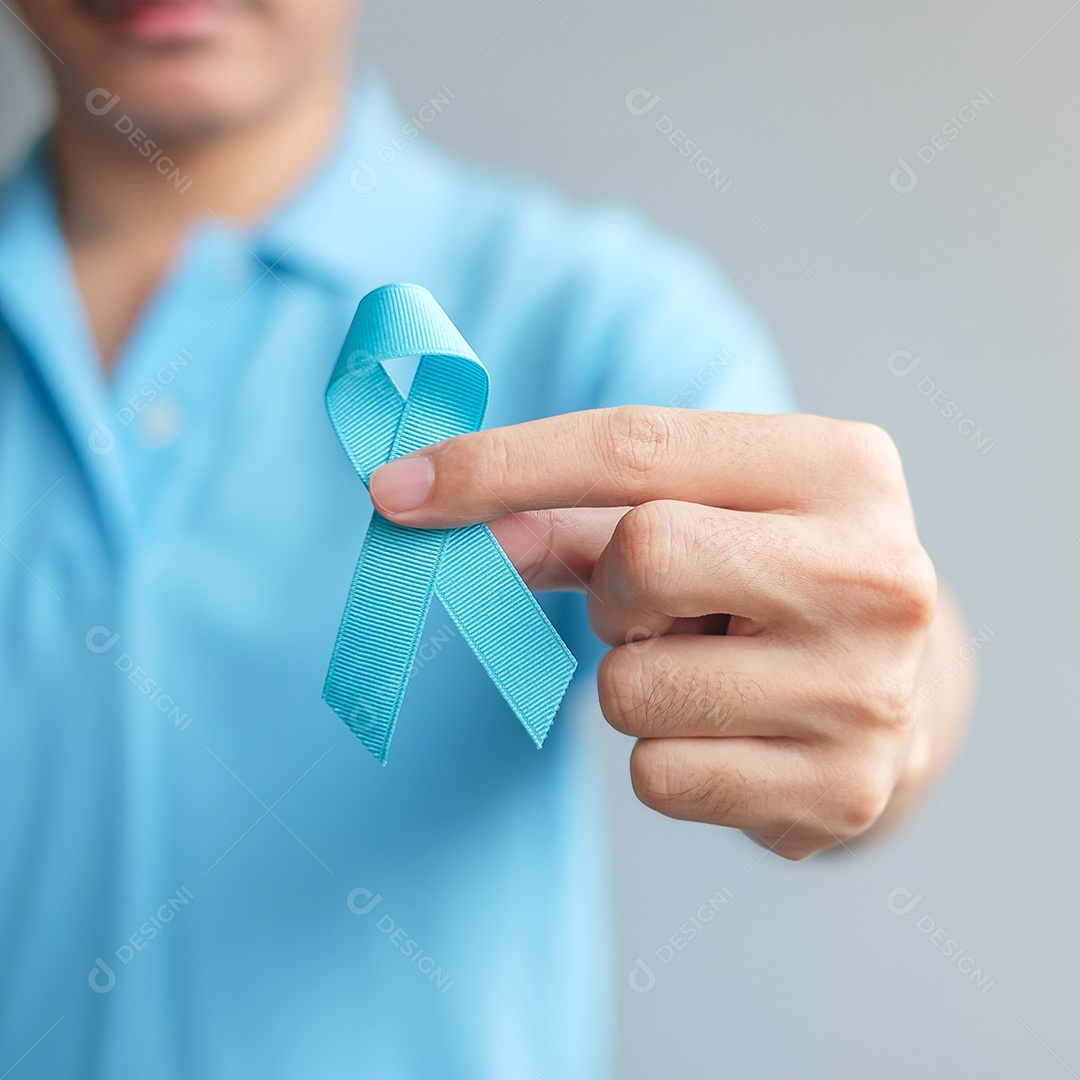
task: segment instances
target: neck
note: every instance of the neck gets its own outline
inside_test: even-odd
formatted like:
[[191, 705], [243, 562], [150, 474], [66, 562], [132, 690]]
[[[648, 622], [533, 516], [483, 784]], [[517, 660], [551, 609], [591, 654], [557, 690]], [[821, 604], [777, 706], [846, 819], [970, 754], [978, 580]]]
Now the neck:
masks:
[[[332, 139], [341, 110], [345, 79], [339, 72], [311, 86], [285, 104], [240, 127], [198, 137], [138, 135], [117, 107], [91, 127], [78, 107], [61, 110], [53, 131], [53, 162], [64, 229], [71, 247], [113, 242], [125, 236], [155, 236], [172, 245], [191, 221], [209, 211], [246, 222], [257, 221], [287, 195], [311, 170]], [[154, 138], [149, 148], [144, 139]]]

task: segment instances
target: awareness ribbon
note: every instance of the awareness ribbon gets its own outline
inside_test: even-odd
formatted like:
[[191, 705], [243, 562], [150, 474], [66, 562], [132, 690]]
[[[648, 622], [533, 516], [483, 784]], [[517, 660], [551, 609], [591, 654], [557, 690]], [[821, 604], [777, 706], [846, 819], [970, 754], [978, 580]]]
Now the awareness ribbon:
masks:
[[[363, 543], [324, 686], [323, 698], [378, 760], [384, 765], [432, 596], [436, 593], [464, 639], [538, 747], [542, 746], [577, 663], [485, 524], [453, 529], [415, 529], [398, 526], [374, 512]], [[373, 290], [360, 301], [326, 392], [327, 409], [336, 434], [366, 486], [374, 469], [390, 460], [453, 436], [480, 430], [488, 398], [488, 372], [429, 292], [414, 284], [391, 284]], [[403, 398], [384, 367], [385, 360], [420, 356], [407, 397]]]

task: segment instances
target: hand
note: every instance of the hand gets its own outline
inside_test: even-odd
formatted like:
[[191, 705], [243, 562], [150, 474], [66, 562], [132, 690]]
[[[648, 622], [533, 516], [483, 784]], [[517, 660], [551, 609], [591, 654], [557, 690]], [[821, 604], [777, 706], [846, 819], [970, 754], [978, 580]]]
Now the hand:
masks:
[[899, 786], [918, 786], [948, 742], [913, 722], [912, 705], [934, 613], [937, 587], [932, 563], [919, 543], [898, 452], [879, 427], [802, 415], [762, 416], [641, 407], [625, 407], [572, 414], [460, 436], [383, 466], [371, 477], [370, 494], [379, 513], [404, 526], [455, 527], [487, 520], [524, 579], [535, 589], [585, 589], [592, 628], [610, 646], [598, 674], [600, 705], [611, 726], [638, 739], [629, 760], [633, 787], [641, 802], [669, 816], [736, 827], [784, 857], [799, 858], [862, 833], [880, 817]]

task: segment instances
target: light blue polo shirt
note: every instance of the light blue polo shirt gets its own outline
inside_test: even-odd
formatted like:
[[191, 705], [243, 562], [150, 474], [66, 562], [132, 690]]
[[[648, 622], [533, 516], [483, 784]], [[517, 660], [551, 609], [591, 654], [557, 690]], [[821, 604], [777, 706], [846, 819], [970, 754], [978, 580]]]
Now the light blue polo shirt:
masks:
[[[380, 83], [359, 82], [333, 149], [301, 189], [254, 231], [204, 215], [139, 320], [110, 380], [101, 373], [73, 283], [40, 148], [0, 191], [0, 1019], [0, 1074], [109, 1080], [494, 1077], [596, 1080], [608, 1073], [620, 978], [610, 955], [613, 914], [599, 773], [582, 744], [597, 655], [577, 596], [545, 602], [583, 666], [545, 748], [538, 753], [436, 603], [428, 620], [387, 767], [382, 769], [321, 700], [321, 687], [371, 506], [324, 413], [323, 391], [358, 298], [384, 282], [413, 281], [430, 288], [491, 371], [490, 426], [623, 401], [770, 412], [790, 408], [789, 390], [763, 327], [708, 261], [622, 206], [577, 207], [541, 186], [463, 163], [412, 134]], [[201, 206], [197, 176], [181, 197]]]

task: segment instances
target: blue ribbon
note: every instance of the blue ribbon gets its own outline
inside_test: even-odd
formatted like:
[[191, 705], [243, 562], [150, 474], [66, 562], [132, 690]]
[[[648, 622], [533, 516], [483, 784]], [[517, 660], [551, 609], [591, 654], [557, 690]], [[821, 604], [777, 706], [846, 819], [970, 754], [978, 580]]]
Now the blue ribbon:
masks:
[[[449, 530], [408, 529], [392, 523], [374, 512], [351, 585], [323, 692], [324, 699], [379, 761], [384, 764], [433, 593], [437, 595], [461, 634], [538, 747], [543, 744], [577, 664], [575, 660], [485, 524]], [[488, 399], [488, 372], [428, 291], [416, 285], [393, 284], [376, 289], [361, 299], [326, 392], [327, 407], [335, 432], [365, 485], [379, 465], [430, 444], [481, 428]], [[421, 357], [405, 400], [382, 364], [394, 358]]]

